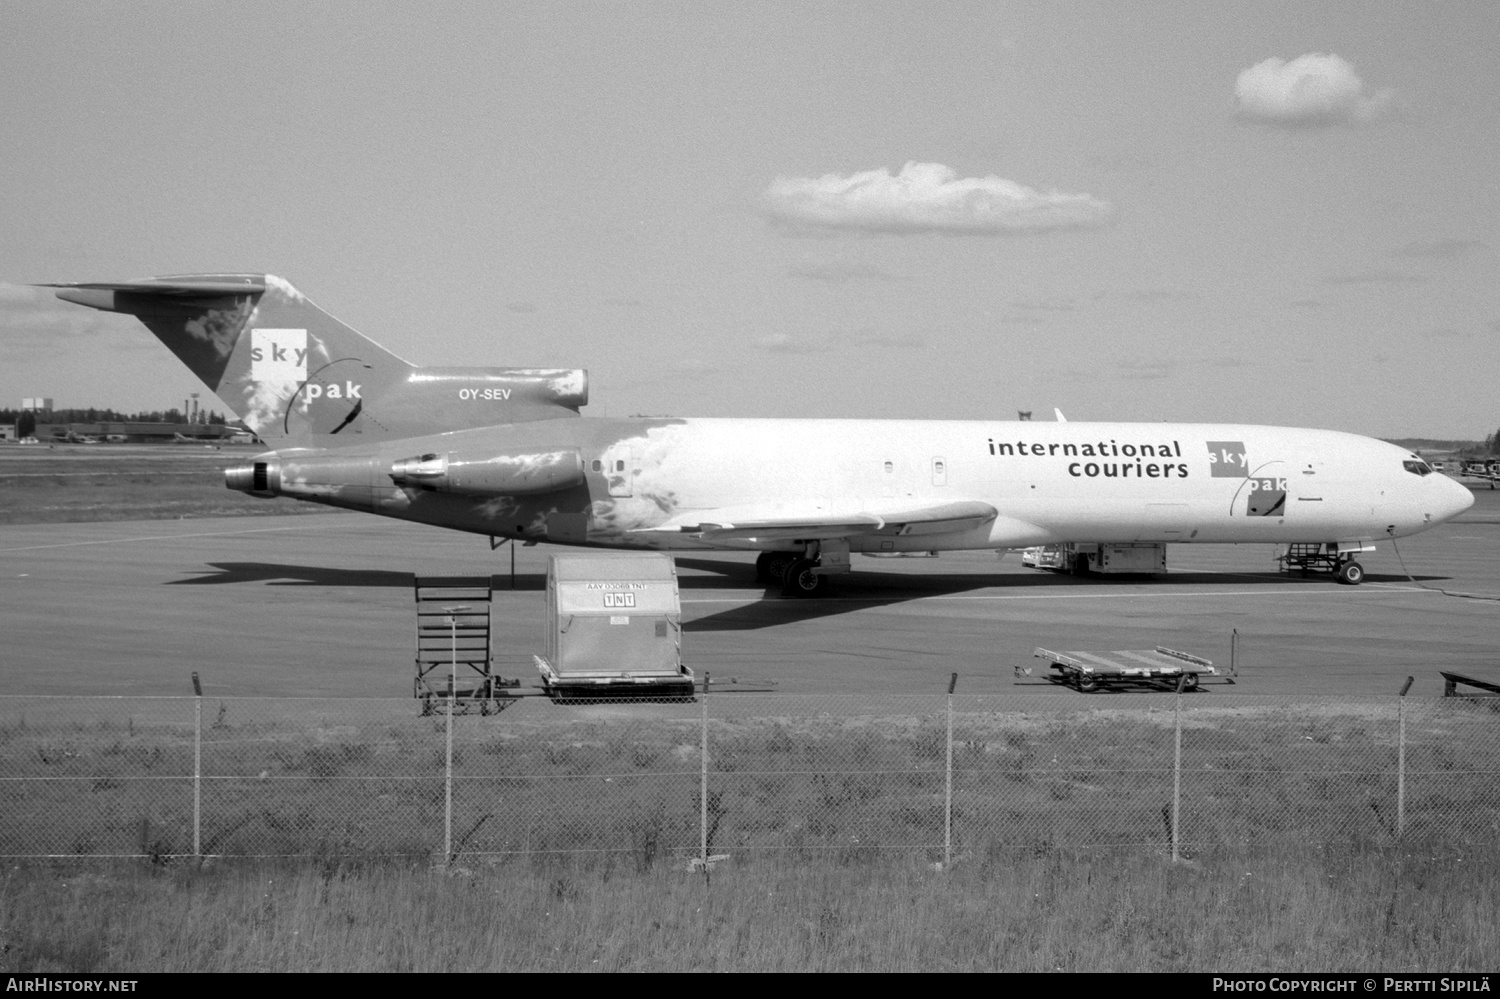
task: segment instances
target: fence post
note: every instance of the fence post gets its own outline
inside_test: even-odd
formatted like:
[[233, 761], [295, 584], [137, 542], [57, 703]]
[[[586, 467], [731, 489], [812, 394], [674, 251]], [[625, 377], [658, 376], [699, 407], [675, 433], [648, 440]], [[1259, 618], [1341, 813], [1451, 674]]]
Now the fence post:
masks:
[[953, 695], [958, 674], [954, 671], [951, 675], [947, 695], [947, 726], [946, 741], [944, 849], [943, 870], [950, 870], [952, 860], [951, 849], [953, 753]]
[[193, 856], [201, 860], [201, 762], [202, 696], [201, 685], [198, 672], [194, 671], [192, 677], [195, 700], [194, 780], [193, 781]]
[[1181, 754], [1181, 711], [1183, 686], [1186, 678], [1185, 674], [1179, 678], [1176, 690], [1174, 718], [1174, 783], [1172, 809], [1172, 863], [1177, 863], [1179, 859], [1180, 829]]
[[446, 865], [452, 861], [452, 818], [453, 804], [452, 800], [453, 728], [453, 717], [455, 712], [457, 647], [456, 642], [457, 616], [472, 609], [470, 605], [456, 605], [442, 608], [449, 615], [451, 646], [450, 677], [447, 708], [445, 760], [445, 814], [443, 864]]
[[1403, 837], [1404, 829], [1404, 777], [1405, 735], [1404, 700], [1405, 688], [1398, 696], [1398, 755], [1397, 768], [1398, 772], [1396, 830], [1398, 841]]
[[708, 858], [708, 820], [707, 816], [709, 748], [708, 743], [708, 693], [711, 675], [705, 670], [703, 684], [703, 692], [701, 700], [701, 762], [700, 785], [700, 862], [705, 876], [709, 873]]

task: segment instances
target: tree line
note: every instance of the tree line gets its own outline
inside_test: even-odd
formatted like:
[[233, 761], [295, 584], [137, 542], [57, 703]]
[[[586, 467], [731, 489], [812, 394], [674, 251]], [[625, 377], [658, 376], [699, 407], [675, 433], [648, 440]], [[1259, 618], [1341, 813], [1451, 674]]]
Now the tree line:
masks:
[[[16, 424], [18, 437], [33, 436], [38, 422], [59, 423], [151, 423], [186, 424], [190, 422], [186, 414], [174, 408], [164, 410], [124, 413], [110, 409], [90, 408], [76, 409], [54, 409], [43, 413], [44, 421], [39, 421], [37, 412], [28, 410], [0, 409], [0, 424]], [[228, 422], [224, 415], [214, 409], [201, 414], [200, 423], [223, 426]]]

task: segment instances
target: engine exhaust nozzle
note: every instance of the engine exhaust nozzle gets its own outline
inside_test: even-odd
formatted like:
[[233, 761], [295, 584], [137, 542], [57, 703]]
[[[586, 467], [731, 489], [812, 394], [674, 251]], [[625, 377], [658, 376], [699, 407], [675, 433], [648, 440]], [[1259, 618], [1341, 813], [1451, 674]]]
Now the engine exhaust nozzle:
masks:
[[278, 495], [280, 488], [280, 462], [274, 458], [257, 459], [249, 464], [230, 467], [224, 471], [226, 488], [258, 496], [269, 497]]

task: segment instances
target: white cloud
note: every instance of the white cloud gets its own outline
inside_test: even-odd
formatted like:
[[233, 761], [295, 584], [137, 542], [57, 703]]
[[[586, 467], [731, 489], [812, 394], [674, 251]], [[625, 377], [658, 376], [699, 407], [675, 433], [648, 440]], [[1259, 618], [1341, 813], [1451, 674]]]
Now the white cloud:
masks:
[[804, 230], [848, 230], [885, 233], [1017, 234], [1057, 229], [1097, 226], [1108, 220], [1110, 205], [1089, 195], [1037, 191], [1000, 177], [959, 178], [952, 169], [941, 164], [908, 162], [895, 177], [885, 168], [842, 176], [830, 173], [819, 178], [777, 178], [763, 195], [763, 207], [772, 220]]
[[1427, 277], [1384, 269], [1363, 272], [1329, 275], [1323, 279], [1325, 284], [1338, 286], [1345, 285], [1378, 284], [1413, 284], [1427, 282]]
[[1437, 240], [1412, 242], [1392, 252], [1397, 256], [1440, 259], [1456, 259], [1468, 257], [1487, 249], [1486, 244], [1476, 239], [1446, 238]]
[[1117, 361], [1115, 367], [1126, 380], [1146, 380], [1151, 381], [1164, 379], [1172, 376], [1178, 366], [1175, 360], [1147, 360], [1132, 358]]
[[1308, 53], [1288, 62], [1274, 56], [1245, 70], [1238, 75], [1235, 91], [1240, 113], [1246, 118], [1286, 126], [1317, 126], [1363, 122], [1379, 116], [1390, 104], [1393, 92], [1389, 88], [1367, 96], [1363, 82], [1349, 62], [1334, 54]]
[[803, 354], [824, 352], [830, 349], [829, 344], [822, 340], [797, 339], [786, 333], [774, 333], [761, 338], [756, 345], [759, 349], [775, 353]]
[[907, 280], [870, 265], [836, 262], [823, 263], [810, 262], [790, 266], [787, 271], [790, 276], [825, 282], [829, 284], [839, 285], [858, 280], [866, 280], [880, 282], [891, 282]]

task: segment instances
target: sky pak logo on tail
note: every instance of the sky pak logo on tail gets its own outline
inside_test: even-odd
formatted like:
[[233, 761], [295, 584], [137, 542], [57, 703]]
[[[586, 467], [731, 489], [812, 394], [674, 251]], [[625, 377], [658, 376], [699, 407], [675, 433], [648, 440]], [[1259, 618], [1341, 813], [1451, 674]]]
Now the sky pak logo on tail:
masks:
[[[251, 332], [251, 362], [250, 381], [252, 388], [253, 426], [263, 422], [270, 424], [280, 419], [289, 403], [295, 403], [301, 413], [307, 413], [318, 399], [346, 399], [362, 401], [362, 384], [349, 381], [309, 380], [309, 335], [306, 329], [253, 328]], [[319, 366], [314, 374], [327, 368], [326, 351], [319, 347]]]

